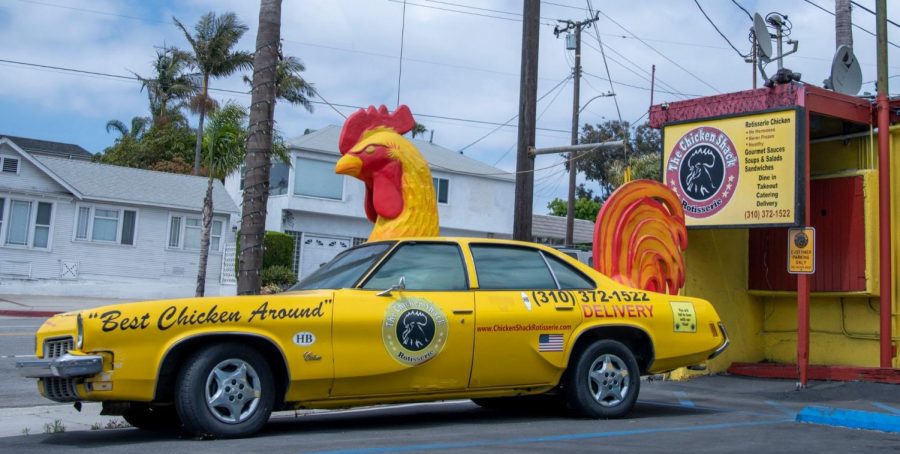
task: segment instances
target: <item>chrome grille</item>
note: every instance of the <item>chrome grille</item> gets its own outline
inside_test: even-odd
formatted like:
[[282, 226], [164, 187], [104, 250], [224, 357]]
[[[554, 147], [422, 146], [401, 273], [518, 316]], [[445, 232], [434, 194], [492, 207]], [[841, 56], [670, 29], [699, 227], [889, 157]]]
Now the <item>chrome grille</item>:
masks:
[[74, 341], [72, 337], [65, 337], [63, 338], [57, 338], [44, 340], [43, 359], [61, 357], [69, 351], [74, 349]]
[[42, 379], [43, 384], [46, 397], [52, 400], [60, 402], [68, 402], [77, 401], [78, 399], [75, 386], [75, 380], [70, 378], [46, 377]]

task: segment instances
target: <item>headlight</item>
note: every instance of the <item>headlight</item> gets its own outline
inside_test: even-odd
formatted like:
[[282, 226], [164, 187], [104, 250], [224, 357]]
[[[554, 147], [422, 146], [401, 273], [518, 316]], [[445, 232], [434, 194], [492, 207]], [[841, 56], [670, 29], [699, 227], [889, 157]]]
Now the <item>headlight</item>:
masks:
[[83, 321], [81, 313], [77, 313], [77, 333], [75, 346], [77, 350], [81, 350], [83, 346], [84, 334]]

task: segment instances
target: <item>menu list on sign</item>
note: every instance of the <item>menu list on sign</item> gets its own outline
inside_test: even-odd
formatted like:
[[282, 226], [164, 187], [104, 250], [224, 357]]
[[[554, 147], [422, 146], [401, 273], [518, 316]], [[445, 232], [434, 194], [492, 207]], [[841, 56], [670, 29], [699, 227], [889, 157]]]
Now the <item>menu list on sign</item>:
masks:
[[745, 130], [743, 147], [744, 151], [744, 174], [752, 180], [755, 187], [754, 193], [756, 209], [749, 209], [745, 211], [745, 219], [787, 218], [791, 217], [793, 200], [788, 200], [786, 205], [779, 191], [779, 163], [786, 161], [785, 155], [788, 151], [785, 146], [773, 146], [786, 130], [793, 130], [794, 126], [790, 117], [782, 117], [774, 116], [770, 118], [744, 121]]

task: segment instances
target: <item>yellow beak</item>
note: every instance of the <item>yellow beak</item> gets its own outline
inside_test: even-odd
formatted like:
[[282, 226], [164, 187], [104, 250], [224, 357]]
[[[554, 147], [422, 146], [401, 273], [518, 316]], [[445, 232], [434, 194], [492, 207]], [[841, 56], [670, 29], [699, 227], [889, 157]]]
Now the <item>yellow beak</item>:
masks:
[[338, 174], [342, 174], [354, 177], [358, 177], [363, 164], [359, 158], [353, 155], [346, 154], [337, 161], [335, 171]]

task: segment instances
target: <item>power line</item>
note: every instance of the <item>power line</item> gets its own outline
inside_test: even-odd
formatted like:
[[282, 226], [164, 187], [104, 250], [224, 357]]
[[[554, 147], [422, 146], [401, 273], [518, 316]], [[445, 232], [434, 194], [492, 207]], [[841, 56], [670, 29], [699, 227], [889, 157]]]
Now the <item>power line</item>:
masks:
[[[655, 91], [659, 93], [669, 94], [678, 96], [697, 97], [701, 97], [706, 95], [675, 92], [664, 90], [656, 89]], [[644, 91], [650, 91], [650, 88], [626, 83], [618, 81], [611, 81], [617, 86], [622, 86], [637, 89]], [[609, 81], [610, 79], [606, 78], [590, 73], [583, 71], [582, 73], [600, 80]]]
[[[626, 57], [612, 48], [608, 44], [604, 44], [604, 48], [614, 53], [629, 63], [636, 68], [645, 74], [641, 74], [627, 66], [611, 56], [607, 56], [607, 58], [620, 66], [624, 69], [634, 74], [647, 82], [651, 82], [649, 75], [641, 66]], [[675, 94], [684, 98], [688, 98], [689, 96], [679, 91], [674, 87], [657, 77], [656, 82], [670, 90], [665, 93]], [[586, 41], [582, 43], [599, 53], [603, 52]]]
[[[413, 6], [430, 9], [469, 15], [474, 16], [504, 20], [514, 22], [523, 22], [521, 17], [516, 18], [500, 16], [468, 11], [464, 11], [443, 7], [428, 5], [417, 3], [406, 3], [410, 6]], [[468, 5], [455, 4], [448, 2], [439, 2], [446, 5], [450, 5], [461, 8], [478, 9], [482, 8], [473, 7]], [[404, 0], [386, 0], [395, 3], [402, 3]], [[549, 26], [553, 26], [554, 24], [546, 22], [541, 22], [542, 25]], [[502, 12], [505, 14], [516, 14], [514, 13], [508, 13]]]
[[735, 0], [731, 0], [731, 2], [743, 11], [748, 17], [751, 21], [754, 19], [752, 14], [739, 3]]
[[692, 77], [717, 93], [721, 93], [722, 92], [695, 74], [661, 52], [633, 33], [628, 29], [613, 19], [601, 10], [596, 11], [601, 14], [620, 28], [657, 54], [659, 55]]
[[[0, 59], [0, 63], [5, 63], [34, 68], [40, 70], [59, 71], [72, 74], [93, 77], [103, 77], [140, 83], [135, 77], [129, 76], [58, 66], [4, 59]], [[429, 114], [417, 113], [417, 117], [433, 118], [468, 123], [501, 126], [517, 127], [517, 125], [488, 121], [446, 116]], [[309, 100], [312, 104], [328, 105], [337, 110], [337, 108], [358, 109], [365, 108], [364, 106], [336, 103], [330, 103], [324, 100], [320, 94], [316, 92], [319, 97], [322, 101]], [[249, 91], [243, 91], [228, 89], [210, 87], [209, 90], [215, 92], [250, 96]], [[569, 133], [570, 131], [558, 129], [546, 128], [536, 128], [537, 130], [550, 132]]]
[[[803, 0], [807, 3], [834, 17], [835, 13], [815, 3], [810, 0]], [[857, 28], [874, 37], [877, 37], [876, 34], [856, 24], [851, 22], [852, 26]], [[898, 45], [890, 41], [886, 41], [891, 45], [897, 48], [900, 48]]]
[[706, 19], [713, 27], [716, 31], [729, 45], [736, 53], [743, 58], [748, 58], [750, 54], [744, 54], [739, 51], [722, 31], [718, 27], [709, 16], [705, 11], [700, 4], [698, 0], [694, 0], [694, 2], [697, 7], [701, 12]]
[[[554, 103], [558, 97], [562, 92], [567, 84], [565, 83], [573, 77], [571, 75], [564, 80], [562, 84], [558, 84], [559, 88], [556, 93], [550, 101], [544, 108], [540, 114], [536, 118], [535, 123], [540, 120], [543, 116], [549, 109]], [[518, 144], [514, 142], [512, 146], [511, 146], [494, 162], [493, 166], [497, 167], [497, 164], [505, 158], [508, 154]], [[538, 101], [544, 97], [544, 94]]]
[[[851, 4], [857, 6], [873, 15], [876, 15], [876, 12], [856, 2], [851, 0]], [[887, 22], [897, 27], [900, 27], [900, 24], [897, 23], [889, 19], [886, 19]]]

